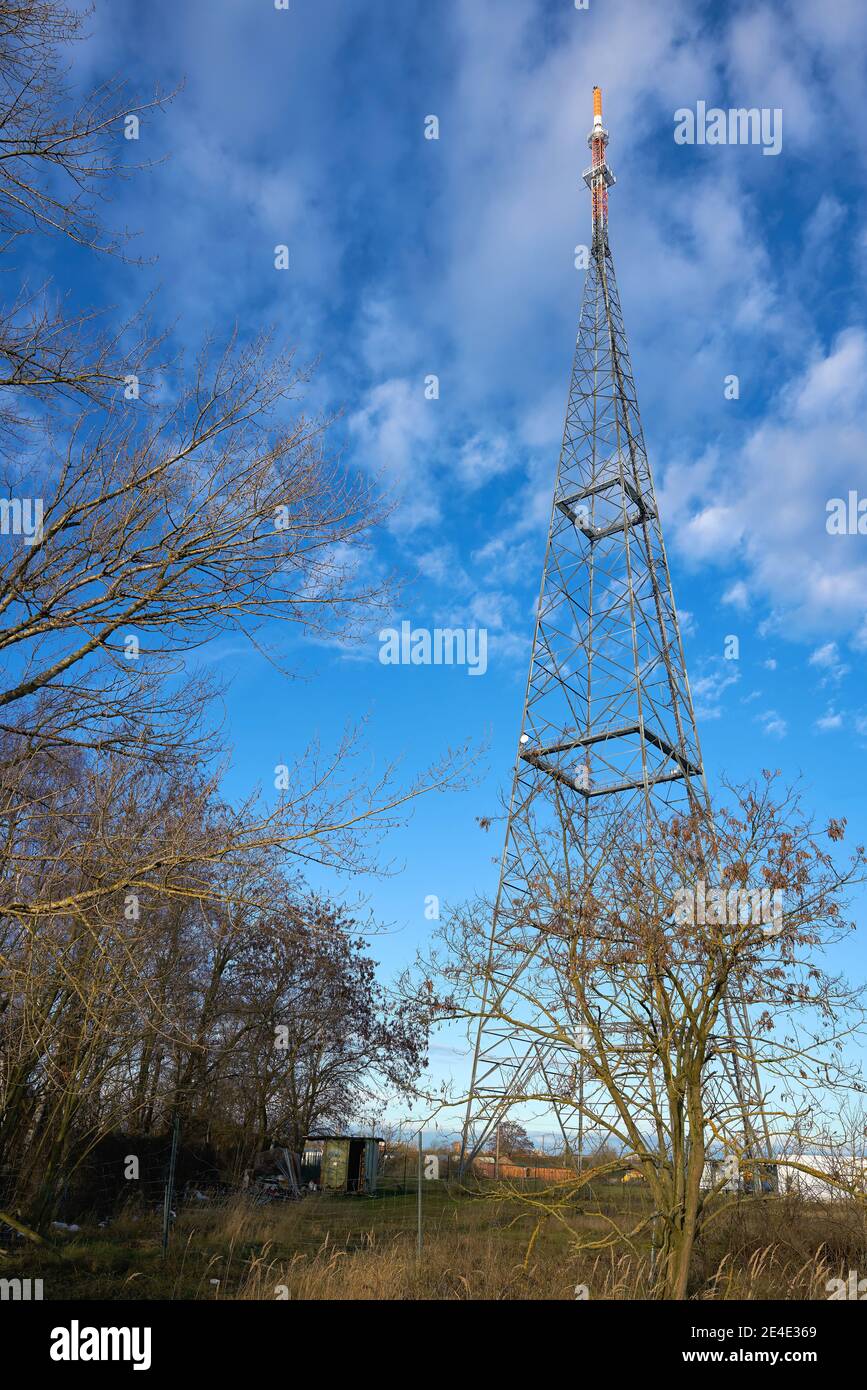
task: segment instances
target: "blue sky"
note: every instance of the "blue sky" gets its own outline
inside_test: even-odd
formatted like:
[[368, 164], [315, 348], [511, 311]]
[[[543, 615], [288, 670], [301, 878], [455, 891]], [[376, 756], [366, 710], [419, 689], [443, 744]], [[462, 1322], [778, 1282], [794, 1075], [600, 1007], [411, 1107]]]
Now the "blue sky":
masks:
[[[474, 818], [493, 813], [512, 766], [583, 275], [574, 265], [574, 246], [589, 241], [589, 197], [582, 183], [593, 84], [602, 85], [616, 186], [610, 197], [610, 234], [710, 780], [775, 767], [804, 780], [818, 815], [846, 816], [864, 838], [867, 753], [867, 536], [828, 536], [826, 500], [867, 491], [867, 205], [867, 123], [863, 120], [867, 11], [859, 0], [718, 5], [630, 0], [484, 0], [292, 0], [284, 12], [270, 0], [98, 1], [88, 40], [75, 54], [75, 78], [84, 83], [120, 71], [141, 89], [185, 83], [165, 113], [145, 117], [134, 157], [162, 161], [119, 188], [108, 219], [136, 230], [147, 267], [110, 263], [69, 247], [42, 248], [31, 273], [49, 272], [83, 304], [109, 302], [128, 312], [156, 289], [155, 314], [190, 351], [205, 334], [252, 333], [267, 324], [319, 367], [306, 404], [343, 412], [333, 436], [348, 465], [379, 476], [397, 502], [387, 532], [364, 564], [411, 580], [393, 617], [420, 626], [485, 626], [489, 635], [489, 670], [380, 665], [375, 629], [366, 648], [351, 653], [270, 633], [298, 677], [290, 682], [237, 642], [207, 654], [232, 681], [227, 710], [232, 793], [270, 782], [275, 763], [291, 760], [315, 732], [332, 744], [346, 723], [368, 714], [372, 756], [404, 755], [408, 772], [469, 737], [490, 740], [477, 788], [426, 802], [390, 847], [397, 871], [388, 879], [338, 886], [351, 897], [362, 891], [389, 932], [375, 946], [387, 974], [407, 962], [426, 935], [425, 895], [453, 901], [494, 888], [501, 830], [480, 831]], [[674, 111], [706, 104], [782, 108], [782, 151], [769, 157], [757, 146], [676, 145]], [[862, 976], [861, 948], [851, 944], [840, 961]], [[274, 270], [274, 245], [289, 246], [289, 270]], [[739, 376], [740, 399], [724, 399], [726, 375]], [[723, 659], [726, 636], [739, 637], [740, 659]], [[424, 398], [428, 374], [440, 378], [439, 400]], [[423, 138], [428, 115], [439, 117], [439, 140]]]

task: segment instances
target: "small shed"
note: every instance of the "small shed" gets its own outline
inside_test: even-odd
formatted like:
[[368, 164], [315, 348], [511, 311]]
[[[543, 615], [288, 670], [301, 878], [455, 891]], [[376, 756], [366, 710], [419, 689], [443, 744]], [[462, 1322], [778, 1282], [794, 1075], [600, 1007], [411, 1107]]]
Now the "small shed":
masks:
[[706, 1158], [700, 1185], [702, 1190], [710, 1191], [715, 1189], [722, 1193], [729, 1193], [741, 1191], [741, 1184], [738, 1161], [733, 1155], [722, 1158]]
[[364, 1193], [371, 1195], [376, 1191], [380, 1160], [385, 1140], [377, 1136], [311, 1135], [305, 1139], [302, 1161], [302, 1180], [306, 1183], [313, 1182], [325, 1192]]
[[701, 1188], [706, 1191], [715, 1190], [720, 1193], [770, 1194], [778, 1190], [777, 1172], [774, 1165], [746, 1159], [739, 1162], [735, 1155], [729, 1155], [723, 1158], [712, 1158], [706, 1159], [701, 1180]]

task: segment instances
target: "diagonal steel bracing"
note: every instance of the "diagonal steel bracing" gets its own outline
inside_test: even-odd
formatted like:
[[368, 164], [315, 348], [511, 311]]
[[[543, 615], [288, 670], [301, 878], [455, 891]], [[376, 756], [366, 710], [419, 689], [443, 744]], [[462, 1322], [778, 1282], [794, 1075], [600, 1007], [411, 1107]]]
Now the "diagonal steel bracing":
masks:
[[[649, 846], [660, 823], [677, 813], [701, 813], [708, 803], [698, 734], [653, 482], [645, 445], [607, 228], [607, 190], [615, 180], [607, 165], [601, 105], [590, 138], [594, 162], [585, 175], [593, 201], [593, 241], [581, 309], [534, 634], [464, 1129], [462, 1161], [468, 1163], [516, 1101], [538, 1100], [554, 1113], [569, 1151], [580, 1160], [588, 1129], [598, 1123], [606, 1102], [587, 1059], [588, 1034], [608, 1021], [582, 1019], [569, 984], [569, 970], [582, 969], [582, 944], [561, 927], [562, 902], [589, 880], [603, 896], [612, 825], [643, 823]], [[746, 1003], [738, 991], [723, 1003], [724, 1030], [713, 1041], [719, 1114], [738, 1112], [747, 1150], [756, 1154], [769, 1148]], [[617, 979], [602, 983], [601, 998], [611, 984], [611, 1023], [606, 1045], [621, 1061], [639, 1052], [617, 1015]], [[645, 1058], [635, 1067], [635, 1094], [656, 1083]]]

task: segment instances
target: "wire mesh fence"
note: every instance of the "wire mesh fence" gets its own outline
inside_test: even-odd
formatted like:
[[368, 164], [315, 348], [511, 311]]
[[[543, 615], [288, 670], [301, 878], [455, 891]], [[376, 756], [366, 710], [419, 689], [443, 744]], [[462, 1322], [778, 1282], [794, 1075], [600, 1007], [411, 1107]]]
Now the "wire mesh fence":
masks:
[[[500, 1259], [519, 1265], [541, 1209], [558, 1205], [557, 1240], [583, 1222], [629, 1216], [644, 1209], [648, 1198], [640, 1183], [623, 1183], [622, 1176], [577, 1187], [575, 1167], [564, 1163], [554, 1140], [526, 1154], [495, 1152], [480, 1155], [469, 1169], [461, 1170], [460, 1144], [451, 1135], [426, 1128], [422, 1133], [402, 1131], [378, 1141], [374, 1180], [360, 1180], [364, 1167], [350, 1162], [342, 1187], [329, 1186], [320, 1144], [318, 1168], [313, 1145], [279, 1165], [255, 1164], [231, 1168], [207, 1147], [186, 1145], [181, 1136], [173, 1156], [172, 1133], [146, 1141], [119, 1135], [110, 1154], [94, 1155], [61, 1197], [53, 1239], [81, 1253], [75, 1276], [88, 1296], [107, 1296], [99, 1275], [100, 1262], [121, 1260], [129, 1266], [129, 1297], [281, 1297], [280, 1288], [296, 1287], [285, 1271], [319, 1270], [332, 1259], [348, 1264], [363, 1254], [366, 1280], [377, 1270], [383, 1279], [392, 1261], [449, 1264], [453, 1252], [461, 1248], [461, 1261], [478, 1266]], [[369, 1141], [346, 1137], [354, 1156]]]
[[395, 1242], [414, 1245], [420, 1254], [428, 1242], [438, 1237], [512, 1228], [520, 1235], [534, 1221], [532, 1203], [568, 1203], [561, 1215], [568, 1222], [570, 1210], [577, 1219], [594, 1212], [601, 1216], [633, 1215], [647, 1207], [646, 1186], [628, 1172], [578, 1186], [576, 1166], [564, 1164], [554, 1148], [525, 1156], [485, 1154], [462, 1172], [459, 1142], [427, 1131], [420, 1136], [409, 1132], [382, 1142], [374, 1181], [362, 1185], [349, 1175], [342, 1190], [324, 1185], [322, 1169], [305, 1162], [310, 1153], [302, 1154], [302, 1172], [307, 1179], [297, 1195], [287, 1185], [255, 1182], [222, 1193], [186, 1195], [178, 1228], [218, 1226], [221, 1221], [241, 1220], [243, 1211], [252, 1206], [261, 1216], [261, 1227], [281, 1249], [305, 1255], [322, 1250], [386, 1249]]

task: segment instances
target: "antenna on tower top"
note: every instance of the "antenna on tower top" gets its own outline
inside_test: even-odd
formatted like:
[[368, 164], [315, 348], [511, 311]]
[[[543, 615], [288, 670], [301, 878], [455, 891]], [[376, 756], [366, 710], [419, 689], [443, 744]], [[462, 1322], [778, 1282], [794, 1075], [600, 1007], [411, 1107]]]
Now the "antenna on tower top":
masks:
[[593, 86], [593, 126], [588, 136], [588, 144], [591, 150], [592, 160], [590, 168], [584, 171], [583, 178], [591, 192], [592, 206], [593, 248], [604, 248], [607, 242], [608, 188], [617, 181], [606, 161], [605, 153], [609, 136], [602, 123], [602, 92], [600, 87]]

